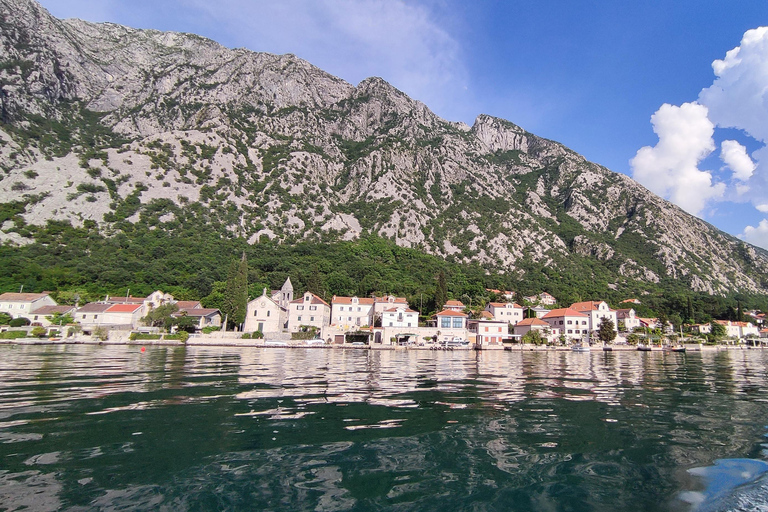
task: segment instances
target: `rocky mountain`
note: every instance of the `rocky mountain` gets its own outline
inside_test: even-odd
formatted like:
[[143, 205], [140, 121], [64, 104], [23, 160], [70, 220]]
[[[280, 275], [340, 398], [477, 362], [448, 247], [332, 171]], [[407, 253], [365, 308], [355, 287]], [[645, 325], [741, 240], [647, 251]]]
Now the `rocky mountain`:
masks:
[[505, 120], [481, 114], [472, 126], [445, 121], [380, 78], [368, 78], [355, 87], [292, 55], [277, 55], [227, 48], [196, 35], [139, 30], [113, 24], [56, 19], [33, 0], [0, 0], [0, 239], [11, 244], [29, 243], [33, 227], [52, 219], [95, 225], [108, 234], [127, 230], [136, 221], [172, 231], [180, 209], [196, 213], [199, 222], [214, 223], [254, 244], [266, 237], [288, 243], [303, 239], [326, 241], [355, 238], [362, 233], [378, 233], [403, 245], [458, 261], [477, 261], [489, 268], [520, 275], [529, 263], [576, 272], [593, 272], [596, 265], [613, 276], [609, 286], [676, 280], [695, 290], [716, 293], [735, 291], [768, 293], [768, 253], [729, 236], [662, 199], [629, 178], [588, 161], [563, 145], [540, 138]]

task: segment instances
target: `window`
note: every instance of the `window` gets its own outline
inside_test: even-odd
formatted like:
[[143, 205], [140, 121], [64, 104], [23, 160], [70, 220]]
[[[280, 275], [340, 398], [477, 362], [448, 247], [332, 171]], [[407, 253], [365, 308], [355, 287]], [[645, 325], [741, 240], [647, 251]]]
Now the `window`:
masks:
[[570, 321], [569, 319], [567, 322], [568, 325], [571, 325], [572, 323], [571, 319]]
[[34, 318], [34, 320], [38, 320], [38, 315], [35, 315]]
[[94, 319], [97, 319], [98, 317], [98, 315], [94, 315]]
[[24, 303], [23, 305], [22, 303], [19, 307], [20, 309], [24, 309], [25, 307]]
[[393, 326], [393, 322], [390, 321], [389, 324], [390, 327]]
[[304, 308], [304, 306], [302, 305], [298, 305], [297, 308], [297, 310], [303, 310]]
[[462, 328], [463, 326], [463, 319], [460, 317], [454, 317], [453, 320], [453, 328]]
[[310, 311], [315, 311], [317, 308], [317, 306], [313, 305], [312, 305], [309, 307]]
[[313, 322], [315, 319], [315, 317], [313, 316], [310, 317], [310, 322]]
[[357, 307], [357, 311], [360, 312], [361, 311], [361, 307]]
[[407, 327], [411, 327], [411, 322], [408, 322], [407, 325]]
[[441, 317], [440, 322], [440, 327], [443, 328], [450, 328], [451, 326], [451, 321], [450, 317]]
[[582, 325], [587, 325], [587, 321], [582, 321]]
[[253, 316], [256, 316], [254, 317], [258, 316], [258, 310], [254, 310], [254, 312]]
[[298, 322], [301, 322], [302, 318], [301, 316], [298, 316], [297, 319]]
[[267, 317], [270, 317], [271, 315], [271, 311], [268, 310], [267, 313]]
[[485, 326], [485, 332], [489, 332], [489, 327], [487, 326]]
[[569, 330], [568, 328], [567, 333], [572, 334], [572, 330], [570, 328]]
[[13, 305], [11, 303], [8, 307], [8, 309], [13, 309]]

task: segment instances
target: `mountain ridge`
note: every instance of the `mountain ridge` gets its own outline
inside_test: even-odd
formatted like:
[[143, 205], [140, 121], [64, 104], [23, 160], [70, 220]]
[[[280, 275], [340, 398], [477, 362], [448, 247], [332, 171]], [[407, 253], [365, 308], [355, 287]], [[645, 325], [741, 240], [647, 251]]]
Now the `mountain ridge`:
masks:
[[380, 78], [371, 77], [354, 86], [292, 55], [275, 55], [228, 48], [196, 35], [134, 29], [110, 23], [95, 24], [78, 20], [57, 20], [32, 0], [0, 0], [0, 177], [0, 202], [24, 210], [0, 219], [0, 240], [17, 244], [29, 243], [31, 227], [55, 218], [81, 225], [90, 220], [107, 232], [125, 231], [125, 222], [153, 222], [158, 229], [172, 229], [175, 207], [201, 206], [210, 220], [254, 244], [264, 237], [281, 241], [353, 239], [370, 232], [457, 262], [475, 261], [521, 278], [525, 262], [582, 272], [594, 271], [575, 260], [598, 262], [614, 288], [677, 279], [699, 292], [724, 293], [734, 290], [768, 294], [768, 253], [720, 231], [653, 194], [627, 176], [609, 171], [558, 143], [537, 136], [508, 121], [481, 113], [472, 125], [446, 121]]

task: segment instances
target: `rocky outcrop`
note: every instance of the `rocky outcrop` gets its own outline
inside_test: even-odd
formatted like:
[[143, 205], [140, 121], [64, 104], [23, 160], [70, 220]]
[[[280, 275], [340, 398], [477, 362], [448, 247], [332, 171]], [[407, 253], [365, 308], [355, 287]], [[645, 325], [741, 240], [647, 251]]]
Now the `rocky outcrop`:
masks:
[[25, 243], [24, 224], [43, 224], [49, 219], [67, 220], [78, 226], [88, 221], [116, 230], [122, 221], [151, 223], [158, 230], [174, 221], [167, 204], [205, 211], [208, 218], [255, 244], [262, 236], [287, 241], [304, 238], [351, 239], [365, 231], [381, 233], [402, 245], [463, 261], [479, 261], [490, 267], [519, 273], [521, 261], [572, 268], [582, 260], [597, 261], [614, 276], [615, 282], [679, 280], [696, 290], [718, 293], [734, 290], [768, 292], [768, 255], [691, 216], [626, 177], [592, 163], [558, 143], [538, 137], [505, 120], [481, 114], [472, 127], [443, 120], [380, 78], [368, 78], [355, 87], [290, 54], [280, 56], [228, 48], [199, 36], [55, 19], [32, 0], [0, 0], [0, 202], [13, 206], [1, 225], [0, 238], [10, 243]]

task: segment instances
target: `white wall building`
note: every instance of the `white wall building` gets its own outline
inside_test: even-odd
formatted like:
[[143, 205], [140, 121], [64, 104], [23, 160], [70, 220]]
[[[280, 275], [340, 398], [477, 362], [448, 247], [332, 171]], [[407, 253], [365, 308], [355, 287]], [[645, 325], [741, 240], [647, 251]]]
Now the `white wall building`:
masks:
[[409, 328], [414, 327], [418, 327], [418, 312], [403, 306], [397, 306], [399, 307], [388, 309], [382, 313], [382, 327], [404, 327]]
[[31, 313], [44, 306], [54, 306], [58, 304], [50, 297], [48, 293], [18, 293], [8, 292], [0, 295], [0, 313], [6, 313], [15, 318], [22, 317], [30, 319]]
[[287, 311], [278, 304], [272, 297], [268, 297], [265, 289], [263, 295], [248, 302], [246, 310], [246, 316], [243, 328], [244, 332], [254, 332], [259, 331], [266, 335], [282, 332], [286, 326], [287, 322]]
[[510, 324], [515, 325], [524, 318], [523, 313], [525, 308], [515, 303], [503, 303], [491, 302], [486, 306], [485, 311], [488, 311], [492, 315], [494, 320], [506, 322]]
[[298, 332], [302, 326], [310, 326], [320, 328], [330, 325], [331, 311], [331, 307], [318, 296], [310, 292], [306, 292], [303, 296], [290, 302], [288, 315], [288, 328], [290, 332]]
[[331, 325], [339, 326], [345, 329], [355, 329], [362, 327], [373, 325], [374, 319], [374, 298], [366, 298], [334, 296], [331, 303]]
[[589, 329], [592, 331], [597, 331], [603, 319], [607, 319], [613, 322], [614, 330], [617, 331], [618, 329], [617, 315], [615, 310], [611, 310], [607, 303], [603, 301], [586, 301], [572, 304], [569, 309], [571, 309], [589, 316]]

